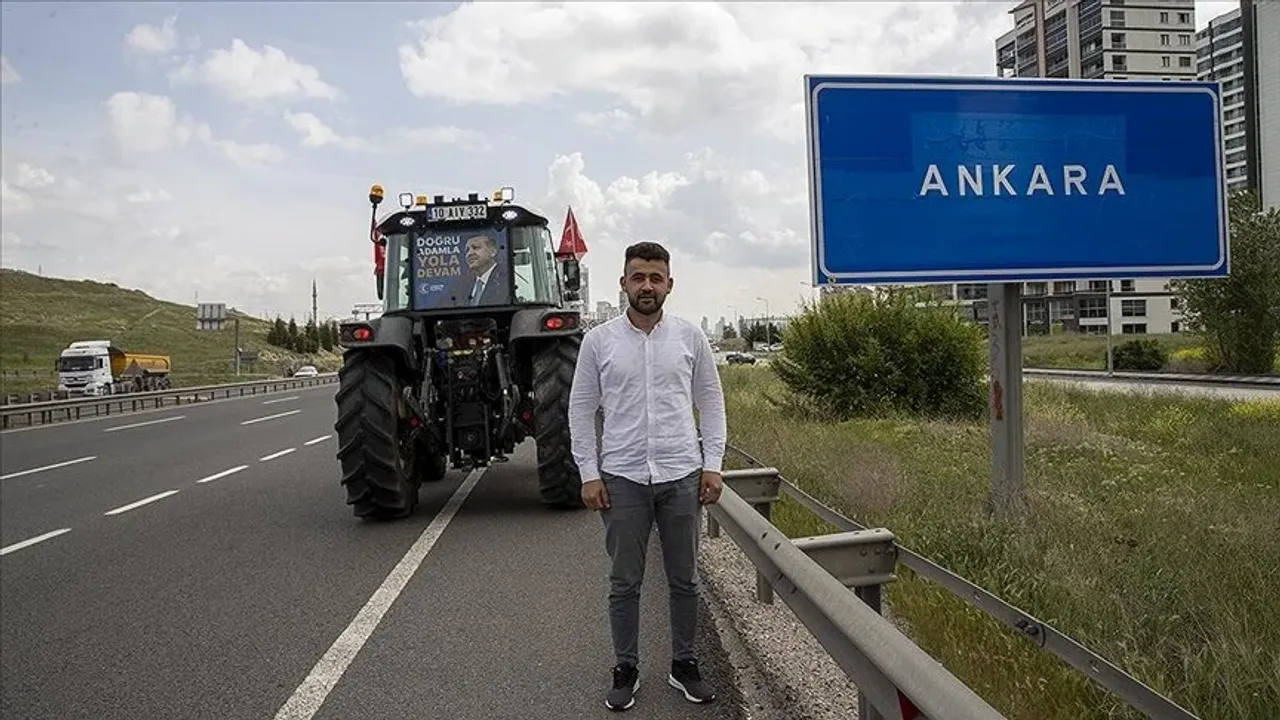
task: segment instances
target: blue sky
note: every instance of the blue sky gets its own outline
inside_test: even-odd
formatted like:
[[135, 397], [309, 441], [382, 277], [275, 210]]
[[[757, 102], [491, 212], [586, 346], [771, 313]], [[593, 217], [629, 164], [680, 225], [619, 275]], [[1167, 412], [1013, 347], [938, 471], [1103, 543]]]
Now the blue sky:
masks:
[[[152, 2], [75, 4], [6, 2], [0, 9], [0, 46], [5, 62], [2, 110], [3, 264], [56, 276], [106, 279], [176, 301], [223, 301], [257, 313], [306, 314], [312, 277], [320, 284], [321, 316], [346, 316], [354, 303], [374, 300], [367, 236], [367, 187], [376, 181], [394, 193], [489, 192], [503, 184], [550, 217], [557, 235], [570, 203], [588, 240], [593, 300], [615, 300], [622, 248], [639, 239], [661, 240], [674, 254], [672, 311], [694, 319], [787, 311], [808, 294], [808, 225], [800, 84], [804, 72], [992, 74], [994, 39], [1009, 26], [1008, 2], [756, 3], [577, 3], [561, 4]], [[1197, 26], [1234, 3], [1199, 2]]]

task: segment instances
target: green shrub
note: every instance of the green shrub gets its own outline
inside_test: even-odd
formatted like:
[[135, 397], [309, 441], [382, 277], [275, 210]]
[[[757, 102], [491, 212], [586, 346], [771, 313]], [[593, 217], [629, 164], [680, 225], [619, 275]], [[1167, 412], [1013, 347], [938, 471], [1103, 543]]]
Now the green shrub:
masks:
[[783, 333], [784, 350], [771, 360], [771, 366], [786, 386], [822, 415], [834, 420], [902, 414], [939, 417], [977, 417], [985, 411], [986, 395], [983, 384], [986, 368], [984, 331], [965, 321], [956, 311], [927, 301], [919, 291], [896, 290], [877, 298], [865, 293], [845, 293], [829, 296], [794, 319]]
[[1125, 342], [1113, 349], [1113, 365], [1116, 370], [1153, 371], [1162, 369], [1168, 360], [1167, 355], [1157, 340], [1149, 339], [1136, 339]]

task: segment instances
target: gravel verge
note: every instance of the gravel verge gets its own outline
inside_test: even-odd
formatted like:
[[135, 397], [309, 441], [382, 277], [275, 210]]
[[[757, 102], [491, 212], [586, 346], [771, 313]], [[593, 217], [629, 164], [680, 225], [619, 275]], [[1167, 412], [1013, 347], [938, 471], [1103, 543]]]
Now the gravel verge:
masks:
[[707, 602], [743, 694], [744, 713], [752, 720], [855, 720], [858, 716], [858, 694], [855, 686], [783, 600], [775, 596], [773, 604], [761, 604], [755, 598], [755, 567], [730, 537], [723, 533], [717, 538], [702, 535], [699, 568]]

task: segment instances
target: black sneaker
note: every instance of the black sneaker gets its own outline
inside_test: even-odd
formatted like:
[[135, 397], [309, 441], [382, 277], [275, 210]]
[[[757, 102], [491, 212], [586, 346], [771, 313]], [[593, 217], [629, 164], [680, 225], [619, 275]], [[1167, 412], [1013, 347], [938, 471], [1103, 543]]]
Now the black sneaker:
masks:
[[607, 695], [605, 704], [608, 709], [618, 711], [626, 710], [632, 707], [635, 701], [634, 695], [639, 686], [639, 675], [636, 666], [628, 664], [619, 664], [613, 668], [613, 686]]
[[670, 685], [683, 693], [684, 697], [690, 702], [699, 703], [711, 702], [715, 697], [715, 693], [711, 686], [701, 678], [699, 668], [696, 660], [677, 661], [673, 659], [668, 681]]

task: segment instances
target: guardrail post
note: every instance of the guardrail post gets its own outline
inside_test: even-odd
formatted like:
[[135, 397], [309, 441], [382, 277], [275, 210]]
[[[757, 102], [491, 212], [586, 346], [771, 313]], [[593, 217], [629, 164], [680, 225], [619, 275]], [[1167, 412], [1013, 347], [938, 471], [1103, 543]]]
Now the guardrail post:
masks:
[[[893, 533], [885, 528], [870, 528], [862, 531], [851, 531], [794, 539], [793, 544], [839, 581], [878, 614], [882, 614], [882, 585], [896, 580], [897, 548]], [[881, 713], [871, 705], [863, 694], [859, 692], [859, 718], [863, 720], [883, 720]]]
[[[773, 505], [780, 499], [781, 477], [779, 471], [771, 467], [725, 471], [722, 476], [725, 485], [730, 488], [762, 516], [767, 521], [771, 522]], [[773, 604], [773, 588], [765, 574], [757, 570], [756, 577], [756, 591], [757, 601], [764, 604]], [[719, 528], [717, 524], [712, 535], [712, 527], [707, 528], [712, 537], [719, 536]]]

